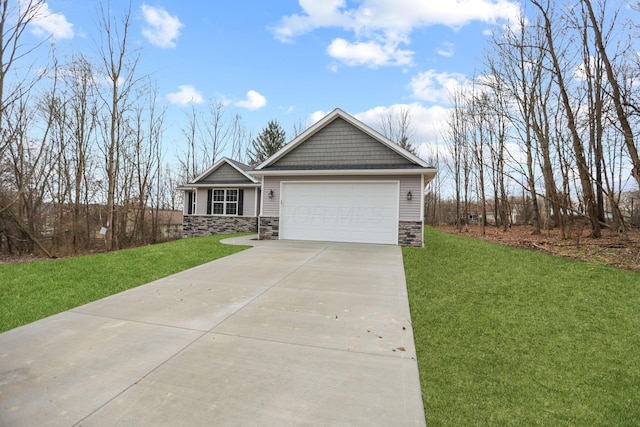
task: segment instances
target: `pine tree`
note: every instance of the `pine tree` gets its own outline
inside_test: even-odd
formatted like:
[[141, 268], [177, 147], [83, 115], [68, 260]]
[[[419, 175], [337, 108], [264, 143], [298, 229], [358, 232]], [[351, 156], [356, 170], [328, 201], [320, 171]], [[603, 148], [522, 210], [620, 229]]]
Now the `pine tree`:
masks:
[[418, 155], [416, 149], [413, 145], [409, 140], [408, 136], [404, 136], [398, 141], [398, 145], [412, 154], [416, 156]]
[[286, 133], [277, 120], [270, 120], [268, 124], [258, 136], [258, 137], [251, 141], [251, 145], [247, 153], [249, 160], [249, 164], [252, 166], [256, 166], [262, 163], [271, 156], [281, 149], [285, 144]]

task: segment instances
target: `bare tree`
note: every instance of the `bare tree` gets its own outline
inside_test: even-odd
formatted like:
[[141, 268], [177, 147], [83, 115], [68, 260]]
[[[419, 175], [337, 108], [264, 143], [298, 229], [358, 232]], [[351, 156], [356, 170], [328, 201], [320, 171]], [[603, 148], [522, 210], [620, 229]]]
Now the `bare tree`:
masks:
[[11, 72], [16, 72], [15, 67], [18, 62], [36, 51], [42, 43], [30, 46], [22, 43], [22, 36], [28, 25], [34, 20], [45, 3], [45, 0], [29, 0], [9, 3], [9, 0], [0, 0], [0, 133], [0, 156], [11, 138], [11, 128], [6, 125], [5, 120], [6, 111], [10, 106], [19, 101], [42, 76], [41, 73], [26, 77], [24, 72], [20, 73], [21, 78], [13, 79], [10, 86], [7, 78]]
[[220, 154], [225, 148], [232, 130], [231, 126], [225, 121], [225, 104], [222, 99], [213, 99], [208, 106], [208, 113], [204, 118], [200, 120], [202, 137], [201, 144], [201, 148], [204, 160], [206, 165], [214, 164]]
[[247, 145], [251, 139], [251, 133], [248, 131], [241, 115], [236, 114], [231, 125], [231, 157], [235, 160], [245, 163], [245, 158], [247, 150]]
[[412, 118], [410, 110], [407, 106], [403, 105], [396, 110], [388, 110], [384, 113], [380, 115], [380, 125], [385, 136], [392, 141], [396, 143], [406, 150], [416, 155], [417, 153], [413, 145], [412, 140], [414, 133], [412, 126]]
[[[94, 178], [95, 166], [95, 145], [97, 120], [97, 86], [94, 66], [83, 54], [76, 54], [70, 63], [56, 68], [61, 80], [61, 87], [58, 93], [54, 114], [57, 132], [52, 137], [52, 144], [58, 147], [57, 161], [51, 165], [56, 168], [57, 183], [66, 187], [56, 199], [58, 204], [58, 224], [55, 233], [59, 245], [69, 245], [72, 253], [88, 249], [92, 236], [92, 230], [96, 230], [99, 225], [91, 220], [90, 204], [93, 199], [91, 182]], [[60, 246], [57, 250], [64, 250]]]
[[568, 86], [565, 77], [566, 71], [559, 57], [559, 53], [556, 47], [557, 39], [557, 34], [554, 29], [551, 6], [549, 4], [543, 6], [538, 0], [530, 0], [537, 7], [541, 14], [544, 33], [547, 40], [547, 47], [549, 56], [554, 74], [555, 83], [560, 94], [567, 122], [567, 127], [570, 133], [573, 152], [580, 181], [583, 196], [584, 210], [591, 224], [591, 236], [597, 238], [601, 236], [601, 228], [589, 169], [585, 155], [583, 143], [579, 131], [573, 103], [568, 92]]
[[469, 103], [469, 117], [473, 127], [470, 137], [471, 141], [470, 147], [472, 152], [474, 165], [477, 172], [477, 191], [479, 195], [480, 211], [479, 218], [482, 234], [486, 234], [486, 218], [487, 214], [486, 205], [485, 174], [485, 154], [490, 136], [489, 100], [487, 95], [482, 92], [472, 94]]
[[[603, 35], [603, 19], [596, 16], [590, 0], [582, 0], [581, 3], [586, 11], [591, 24], [591, 30], [593, 31], [595, 46], [599, 53], [599, 57], [602, 62], [610, 89], [609, 95], [615, 107], [615, 110], [624, 139], [625, 144], [632, 163], [632, 175], [640, 189], [640, 156], [634, 140], [634, 132], [629, 121], [629, 114], [625, 106], [629, 104], [629, 100], [624, 98], [618, 78], [619, 73], [614, 69], [614, 65], [608, 53], [606, 45], [606, 39]], [[606, 6], [603, 6], [602, 14]]]
[[[10, 187], [6, 187], [5, 180], [0, 181], [0, 222], [5, 225], [0, 230], [0, 246], [3, 234], [8, 250], [15, 246], [11, 241], [17, 235], [11, 235], [13, 229], [23, 234], [46, 254], [49, 254], [21, 218], [22, 208], [13, 206], [33, 198], [24, 195], [37, 166], [30, 164], [29, 171], [17, 169], [22, 165], [34, 160], [32, 155], [33, 148], [28, 141], [27, 130], [24, 126], [27, 120], [32, 121], [27, 112], [28, 104], [26, 97], [29, 91], [42, 77], [44, 73], [35, 71], [21, 62], [35, 53], [42, 43], [28, 45], [22, 42], [23, 35], [28, 26], [37, 16], [44, 4], [44, 0], [28, 0], [17, 2], [10, 2], [6, 0], [0, 0], [0, 166], [5, 177], [19, 177]], [[26, 163], [11, 164], [15, 160]], [[19, 63], [22, 71], [16, 71]], [[39, 159], [41, 155], [36, 155], [34, 159]], [[15, 72], [15, 78], [10, 78]], [[7, 154], [8, 149], [12, 152]]]
[[469, 176], [468, 153], [468, 131], [467, 127], [468, 119], [464, 95], [461, 90], [451, 94], [451, 100], [452, 106], [450, 115], [447, 126], [447, 136], [451, 158], [449, 166], [454, 179], [455, 193], [455, 222], [458, 232], [462, 230], [463, 225], [466, 226], [468, 218], [468, 184]]
[[182, 133], [185, 139], [186, 147], [186, 151], [182, 152], [178, 154], [178, 161], [180, 165], [181, 173], [183, 182], [189, 182], [205, 169], [206, 165], [199, 153], [198, 135], [199, 117], [197, 111], [193, 105], [186, 114], [187, 120], [187, 124], [181, 128]]
[[105, 178], [107, 182], [106, 219], [107, 223], [106, 246], [109, 251], [119, 246], [115, 240], [118, 233], [116, 221], [116, 194], [117, 188], [127, 188], [119, 182], [121, 162], [127, 137], [127, 113], [131, 111], [132, 91], [140, 81], [135, 72], [140, 57], [131, 49], [128, 38], [131, 26], [131, 4], [125, 9], [120, 17], [116, 19], [113, 15], [110, 0], [106, 0], [106, 4], [102, 2], [99, 12], [100, 41], [99, 48], [102, 75], [106, 82], [106, 90], [101, 95], [104, 116], [101, 123], [104, 128], [101, 150], [105, 158], [104, 168]]
[[[161, 141], [164, 116], [164, 111], [157, 108], [157, 87], [141, 91], [138, 98], [146, 103], [140, 103], [135, 107], [134, 132], [135, 136], [131, 160], [134, 172], [133, 185], [135, 193], [133, 197], [134, 206], [127, 219], [127, 223], [132, 227], [130, 233], [133, 242], [137, 244], [157, 240], [157, 217], [158, 209], [156, 204], [155, 188], [160, 172], [162, 156]], [[157, 209], [152, 209], [154, 204]]]

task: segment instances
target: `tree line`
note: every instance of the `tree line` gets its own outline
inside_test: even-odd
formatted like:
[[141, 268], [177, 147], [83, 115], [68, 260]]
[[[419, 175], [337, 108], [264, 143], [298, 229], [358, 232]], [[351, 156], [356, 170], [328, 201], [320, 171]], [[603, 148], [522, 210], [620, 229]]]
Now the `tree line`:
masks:
[[468, 87], [461, 88], [452, 94], [452, 107], [445, 134], [448, 145], [448, 167], [454, 183], [455, 223], [462, 228], [475, 208], [482, 227], [493, 217], [497, 226], [508, 227], [511, 221], [514, 195], [531, 210], [528, 215], [534, 234], [545, 228], [557, 227], [563, 237], [567, 237], [569, 220], [576, 217], [586, 218], [592, 237], [600, 237], [604, 226], [624, 232], [633, 220], [630, 206], [640, 204], [640, 159], [638, 153], [638, 126], [640, 118], [638, 37], [637, 6], [630, 10], [625, 2], [595, 1], [556, 2], [549, 0], [528, 0], [521, 18], [493, 36], [490, 46], [484, 57], [483, 69]]
[[[99, 2], [97, 11], [95, 50], [62, 55], [51, 46], [47, 65], [36, 63], [47, 50], [46, 40], [34, 46], [25, 41], [25, 31], [46, 5], [45, 0], [5, 1], [0, 1], [0, 174], [0, 253], [18, 254], [37, 253], [52, 257], [86, 252], [98, 248], [110, 250], [157, 241], [166, 237], [160, 228], [166, 224], [166, 211], [182, 207], [175, 187], [191, 180], [214, 163], [225, 150], [238, 161], [258, 161], [263, 142], [261, 134], [254, 141], [241, 116], [228, 117], [225, 102], [215, 98], [203, 106], [189, 109], [181, 130], [185, 148], [169, 160], [164, 146], [166, 110], [152, 78], [139, 72], [142, 52], [131, 43], [131, 5], [119, 11], [111, 10], [110, 2]], [[277, 133], [279, 146], [284, 145], [284, 132], [276, 120], [266, 127]]]
[[[44, 0], [6, 1], [0, 1], [0, 233], [0, 253], [42, 253], [51, 257], [86, 252], [98, 243], [109, 250], [161, 240], [161, 213], [182, 206], [175, 187], [193, 179], [226, 152], [234, 159], [256, 165], [285, 145], [285, 130], [273, 119], [255, 138], [239, 114], [229, 117], [224, 100], [215, 99], [201, 107], [192, 106], [180, 131], [185, 149], [169, 160], [164, 146], [166, 113], [152, 78], [139, 72], [142, 53], [131, 44], [131, 8], [111, 12], [109, 3], [98, 3], [95, 50], [63, 56], [51, 47], [47, 66], [34, 65], [48, 46], [25, 43], [25, 31], [45, 4]], [[431, 223], [453, 222], [461, 227], [475, 215], [483, 227], [491, 217], [496, 225], [507, 228], [513, 220], [514, 205], [519, 204], [534, 232], [557, 226], [566, 238], [572, 217], [585, 217], [595, 238], [605, 226], [623, 231], [630, 225], [629, 202], [639, 207], [640, 165], [638, 146], [640, 58], [637, 54], [637, 10], [605, 1], [553, 2], [549, 0], [528, 0], [522, 18], [494, 34], [477, 78], [453, 94], [449, 119], [443, 135], [448, 144], [446, 153], [435, 152], [428, 160], [442, 171], [427, 190], [425, 215]], [[409, 108], [381, 115], [379, 127], [385, 136], [416, 154]], [[441, 191], [451, 181], [452, 197], [444, 197]], [[300, 123], [293, 130], [294, 136], [305, 129]]]

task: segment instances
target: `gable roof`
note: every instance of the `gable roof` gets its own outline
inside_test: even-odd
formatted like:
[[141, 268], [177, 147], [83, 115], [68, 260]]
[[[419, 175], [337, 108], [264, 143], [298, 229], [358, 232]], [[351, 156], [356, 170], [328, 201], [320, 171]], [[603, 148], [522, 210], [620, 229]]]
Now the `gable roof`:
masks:
[[[248, 174], [252, 169], [251, 167], [242, 163], [223, 157], [212, 166], [199, 175], [186, 186], [221, 184], [221, 185], [242, 184], [259, 185], [260, 181]], [[227, 168], [231, 168], [234, 173], [238, 178], [226, 179], [218, 181], [214, 180], [206, 180], [217, 171], [226, 169]]]
[[[254, 169], [250, 174], [260, 176], [269, 171], [282, 170], [301, 170], [305, 169], [326, 170], [348, 170], [357, 169], [364, 170], [379, 169], [407, 170], [412, 169], [415, 174], [416, 169], [435, 174], [435, 169], [416, 156], [409, 152], [347, 113], [337, 108], [295, 138], [280, 150]], [[312, 144], [326, 133], [330, 135], [322, 137], [327, 145], [321, 148], [326, 150], [320, 165], [316, 159], [306, 163], [316, 162], [313, 167], [306, 167], [300, 154], [301, 146], [310, 140]], [[339, 151], [354, 139], [353, 134], [344, 136], [347, 129], [355, 130], [358, 135], [364, 137], [359, 139], [359, 145], [367, 147], [367, 153], [351, 150], [347, 152]], [[364, 158], [369, 151], [375, 151], [379, 161], [373, 162]], [[346, 141], [331, 139], [331, 135], [342, 135]], [[287, 161], [287, 156], [296, 158], [295, 162]], [[379, 159], [384, 156], [384, 160]]]

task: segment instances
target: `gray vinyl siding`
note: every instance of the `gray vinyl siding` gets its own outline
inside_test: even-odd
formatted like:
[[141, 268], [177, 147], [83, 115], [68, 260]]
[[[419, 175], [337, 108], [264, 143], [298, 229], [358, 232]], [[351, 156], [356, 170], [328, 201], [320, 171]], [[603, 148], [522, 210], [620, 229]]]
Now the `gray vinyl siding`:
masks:
[[227, 163], [223, 164], [210, 174], [198, 182], [250, 182], [247, 178]]
[[[421, 176], [404, 176], [399, 178], [400, 186], [399, 196], [400, 200], [399, 211], [399, 221], [422, 221], [421, 214], [421, 194], [423, 190], [421, 187]], [[412, 201], [407, 201], [407, 194], [410, 190], [412, 194]]]
[[323, 169], [327, 166], [335, 167], [354, 166], [399, 165], [413, 165], [413, 163], [375, 139], [340, 118], [337, 118], [320, 130], [272, 165], [270, 167], [278, 168], [283, 167], [302, 167]]
[[243, 205], [243, 216], [257, 216], [256, 203], [256, 194], [257, 188], [244, 188]]
[[196, 215], [206, 215], [207, 193], [208, 189], [204, 188], [199, 188], [195, 191], [197, 192], [196, 199]]
[[[279, 207], [281, 184], [282, 181], [365, 181], [369, 180], [378, 181], [399, 181], [400, 185], [399, 194], [399, 221], [421, 221], [421, 191], [421, 178], [419, 175], [415, 176], [396, 176], [376, 175], [374, 176], [332, 176], [328, 177], [308, 176], [264, 177], [263, 200], [263, 211], [261, 216], [270, 217], [279, 217], [280, 211]], [[413, 195], [411, 202], [407, 200], [407, 194], [410, 190]], [[268, 195], [270, 190], [274, 190], [274, 197], [269, 199]]]

